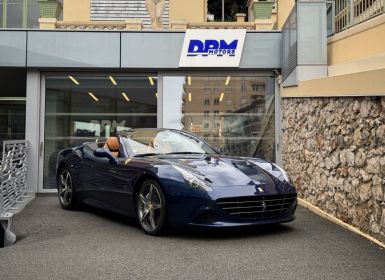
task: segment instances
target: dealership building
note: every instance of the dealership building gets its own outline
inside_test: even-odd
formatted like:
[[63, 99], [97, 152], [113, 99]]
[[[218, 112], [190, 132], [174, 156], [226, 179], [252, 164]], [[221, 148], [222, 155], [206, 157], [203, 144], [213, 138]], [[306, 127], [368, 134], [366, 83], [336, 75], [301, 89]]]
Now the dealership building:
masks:
[[0, 32], [0, 140], [27, 139], [29, 144], [27, 187], [33, 193], [55, 192], [55, 166], [57, 152], [64, 148], [114, 135], [120, 130], [143, 127], [161, 127], [186, 130], [194, 133], [227, 154], [261, 157], [284, 166], [298, 190], [300, 197], [333, 216], [385, 242], [385, 78], [385, 26], [384, 1], [293, 1], [244, 1], [242, 12], [231, 14], [232, 21], [218, 21], [207, 0], [120, 1], [83, 0], [56, 1], [55, 12], [37, 6], [37, 1], [20, 1], [20, 18], [13, 22], [10, 17], [14, 11], [7, 1], [2, 2], [2, 28]]

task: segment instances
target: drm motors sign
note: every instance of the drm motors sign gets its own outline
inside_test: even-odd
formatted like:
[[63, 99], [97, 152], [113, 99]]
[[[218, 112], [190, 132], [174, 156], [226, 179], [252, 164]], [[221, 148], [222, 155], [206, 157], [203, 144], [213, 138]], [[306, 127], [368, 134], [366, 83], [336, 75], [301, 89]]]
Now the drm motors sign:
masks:
[[179, 67], [239, 67], [243, 49], [246, 34], [246, 30], [204, 30], [194, 29], [192, 30], [187, 30], [185, 35], [184, 42], [180, 59]]

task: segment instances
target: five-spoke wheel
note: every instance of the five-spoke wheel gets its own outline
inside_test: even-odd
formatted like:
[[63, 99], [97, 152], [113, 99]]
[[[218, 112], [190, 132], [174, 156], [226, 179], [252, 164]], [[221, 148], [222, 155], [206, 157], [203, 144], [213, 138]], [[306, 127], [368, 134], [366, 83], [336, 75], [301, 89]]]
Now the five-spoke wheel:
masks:
[[68, 168], [63, 168], [60, 172], [58, 178], [57, 187], [58, 185], [58, 195], [60, 204], [62, 208], [66, 209], [70, 209], [74, 208], [75, 204], [74, 190], [73, 186], [73, 182], [71, 174]]
[[152, 180], [146, 180], [141, 186], [137, 195], [137, 199], [136, 201], [138, 218], [141, 226], [146, 233], [152, 235], [158, 235], [165, 229], [166, 225], [166, 212], [165, 201], [163, 193], [158, 183]]

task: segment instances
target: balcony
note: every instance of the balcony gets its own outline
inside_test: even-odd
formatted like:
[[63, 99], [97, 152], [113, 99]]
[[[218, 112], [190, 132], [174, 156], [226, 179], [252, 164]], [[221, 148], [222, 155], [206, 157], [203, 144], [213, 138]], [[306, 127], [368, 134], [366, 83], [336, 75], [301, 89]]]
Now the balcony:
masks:
[[39, 12], [39, 8], [37, 0], [14, 0], [10, 1], [0, 0], [0, 28], [39, 28], [38, 22]]
[[81, 30], [143, 30], [143, 22], [135, 19], [128, 19], [124, 21], [59, 21], [54, 18], [39, 18], [40, 29], [58, 29]]
[[[255, 30], [266, 29], [258, 22], [238, 22], [240, 21], [233, 22], [199, 22], [201, 23], [196, 22], [192, 22], [190, 23], [186, 21], [182, 20], [179, 20], [175, 21], [171, 21], [170, 24], [170, 29], [173, 30], [197, 29], [240, 29]], [[269, 27], [273, 27], [268, 23]], [[273, 29], [271, 28], [265, 28], [268, 29]]]
[[[134, 2], [120, 1], [118, 6], [114, 4], [101, 6], [95, 2], [81, 2], [77, 3], [73, 1], [63, 0], [18, 0], [8, 1], [2, 0], [0, 3], [0, 23], [2, 28], [21, 28], [60, 29], [83, 30], [150, 30], [155, 28], [151, 25], [151, 20], [148, 14], [143, 0]], [[227, 17], [225, 21], [216, 21], [207, 14], [207, 19], [199, 20], [184, 19], [182, 13], [180, 20], [178, 17], [170, 18], [169, 7], [167, 3], [162, 15], [162, 19], [163, 25], [156, 29], [170, 30], [201, 29], [236, 29], [259, 30], [270, 30], [276, 27], [277, 12], [275, 0], [264, 1], [260, 0], [247, 0], [241, 10], [245, 13], [238, 13], [232, 18]], [[81, 13], [73, 13], [74, 6], [78, 10], [84, 11]], [[134, 9], [139, 9], [141, 13], [135, 13]], [[122, 10], [122, 4], [125, 8]]]
[[195, 29], [236, 29], [259, 30], [271, 30], [276, 28], [277, 16], [276, 0], [265, 1], [255, 0], [247, 0], [247, 14], [243, 13], [239, 13], [235, 14], [233, 21], [226, 21], [222, 19], [222, 21], [216, 21], [210, 17], [214, 15], [207, 15], [208, 21], [202, 22], [189, 22], [183, 19], [179, 20], [175, 20], [170, 22], [170, 29], [174, 30]]
[[340, 32], [362, 22], [384, 13], [384, 0], [335, 0], [334, 5], [335, 5], [334, 10], [334, 29], [335, 33]]

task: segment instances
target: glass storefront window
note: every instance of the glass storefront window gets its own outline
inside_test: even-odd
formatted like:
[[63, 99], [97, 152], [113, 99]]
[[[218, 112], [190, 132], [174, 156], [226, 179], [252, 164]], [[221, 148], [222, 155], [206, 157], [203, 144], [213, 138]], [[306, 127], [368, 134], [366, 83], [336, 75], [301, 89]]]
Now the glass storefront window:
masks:
[[38, 0], [0, 0], [0, 26], [3, 28], [39, 28], [39, 22], [38, 24], [39, 14], [39, 7]]
[[37, 29], [39, 28], [39, 24], [38, 20], [40, 15], [39, 9], [39, 5], [37, 0], [30, 0], [28, 1], [27, 14], [27, 28], [32, 28]]
[[189, 75], [185, 76], [164, 76], [163, 81], [163, 127], [168, 128], [181, 129], [192, 132], [204, 139], [214, 146], [220, 149], [226, 154], [231, 155], [260, 157], [270, 161], [275, 161], [275, 102], [274, 77], [246, 76], [235, 76], [230, 74], [225, 76], [214, 76], [210, 75], [204, 76]]
[[80, 144], [89, 141], [93, 141], [114, 135], [117, 131], [132, 128], [157, 128], [157, 79], [156, 75], [136, 76], [129, 76], [108, 74], [100, 75], [70, 74], [66, 75], [46, 75], [45, 110], [44, 139], [44, 188], [56, 188], [55, 168], [57, 153], [62, 149]]
[[7, 1], [7, 18], [6, 27], [9, 28], [20, 28], [22, 27], [23, 13], [23, 0], [13, 0], [11, 1]]
[[10, 69], [4, 70], [0, 70], [0, 82], [1, 86], [0, 91], [0, 152], [2, 151], [3, 141], [8, 140], [24, 140], [25, 138], [26, 103], [26, 70], [20, 70]]

